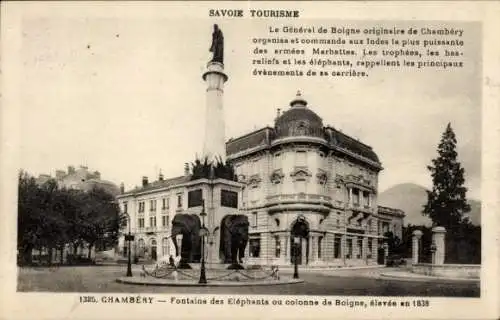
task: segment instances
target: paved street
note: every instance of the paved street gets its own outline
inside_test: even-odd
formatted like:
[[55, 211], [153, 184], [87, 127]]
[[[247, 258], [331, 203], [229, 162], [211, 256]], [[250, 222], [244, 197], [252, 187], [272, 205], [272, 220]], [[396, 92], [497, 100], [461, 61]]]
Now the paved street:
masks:
[[[356, 295], [401, 296], [439, 296], [462, 297], [479, 297], [480, 293], [479, 284], [471, 283], [466, 283], [426, 281], [406, 281], [387, 279], [376, 279], [377, 275], [383, 271], [388, 272], [390, 268], [376, 269], [313, 271], [301, 272], [300, 277], [304, 279], [304, 283], [287, 285], [248, 287], [169, 287], [128, 285], [117, 283], [115, 278], [125, 276], [126, 266], [94, 266], [90, 267], [29, 268], [21, 268], [19, 272], [18, 285], [18, 291], [59, 292], [87, 292], [104, 293], [108, 292], [141, 293], [164, 293], [173, 294], [177, 293], [242, 294], [319, 295]], [[282, 271], [282, 276], [291, 276], [291, 270]]]

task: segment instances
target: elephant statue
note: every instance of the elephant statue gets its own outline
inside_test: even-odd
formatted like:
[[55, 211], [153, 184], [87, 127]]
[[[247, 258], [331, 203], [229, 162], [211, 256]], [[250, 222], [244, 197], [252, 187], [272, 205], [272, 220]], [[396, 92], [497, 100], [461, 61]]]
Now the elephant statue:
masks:
[[182, 233], [182, 241], [180, 254], [181, 258], [178, 268], [183, 269], [191, 269], [189, 263], [199, 262], [201, 257], [201, 242], [200, 231], [201, 225], [199, 217], [195, 214], [178, 214], [174, 216], [172, 222], [171, 237], [177, 257], [179, 254], [179, 248], [177, 242], [176, 236]]
[[220, 243], [220, 253], [223, 263], [230, 263], [229, 269], [244, 269], [241, 265], [245, 250], [248, 243], [249, 235], [249, 225], [248, 216], [239, 214], [241, 215], [227, 215], [221, 220]]

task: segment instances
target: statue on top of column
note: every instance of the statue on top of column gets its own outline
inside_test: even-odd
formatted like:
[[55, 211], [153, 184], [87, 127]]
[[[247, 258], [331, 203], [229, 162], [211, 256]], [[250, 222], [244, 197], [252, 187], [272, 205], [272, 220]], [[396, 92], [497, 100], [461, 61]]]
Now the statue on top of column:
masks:
[[214, 23], [214, 30], [212, 34], [212, 43], [210, 48], [209, 51], [213, 53], [213, 57], [211, 61], [216, 62], [223, 63], [223, 55], [224, 39], [223, 34], [221, 30], [216, 23], [215, 25]]

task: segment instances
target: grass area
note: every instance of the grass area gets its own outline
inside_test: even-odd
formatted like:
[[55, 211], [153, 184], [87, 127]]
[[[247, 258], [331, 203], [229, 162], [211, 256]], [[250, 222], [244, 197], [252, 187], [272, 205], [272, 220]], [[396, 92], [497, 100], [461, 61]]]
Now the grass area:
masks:
[[[163, 287], [120, 284], [116, 282], [116, 278], [124, 276], [126, 271], [126, 265], [114, 266], [96, 266], [37, 268], [19, 268], [18, 275], [18, 291], [27, 292], [61, 292], [128, 293], [156, 293], [177, 294], [181, 293], [232, 294], [304, 295], [349, 295], [368, 296], [372, 295], [383, 296], [438, 296], [461, 297], [479, 297], [480, 293], [479, 284], [463, 283], [455, 283], [413, 282], [396, 280], [376, 279], [360, 276], [365, 270], [352, 270], [342, 275], [332, 272], [328, 274], [321, 274], [309, 272], [302, 272], [300, 276], [305, 283], [274, 286], [246, 287], [209, 287], [205, 288], [175, 287]], [[291, 276], [291, 271], [282, 271], [281, 275], [285, 277]], [[139, 267], [135, 265], [133, 272], [137, 275]]]

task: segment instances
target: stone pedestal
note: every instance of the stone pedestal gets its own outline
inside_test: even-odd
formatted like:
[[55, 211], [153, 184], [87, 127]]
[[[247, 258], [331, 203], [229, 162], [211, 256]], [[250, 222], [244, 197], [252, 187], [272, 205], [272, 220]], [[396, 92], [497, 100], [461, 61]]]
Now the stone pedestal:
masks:
[[444, 227], [441, 227], [437, 226], [439, 227], [434, 227], [432, 230], [432, 241], [435, 246], [434, 259], [433, 263], [437, 265], [441, 265], [444, 264], [445, 256], [445, 235], [446, 231]]
[[412, 241], [412, 264], [418, 264], [419, 262], [419, 254], [420, 250], [419, 246], [421, 237], [422, 235], [422, 231], [418, 230], [414, 230], [413, 232]]

